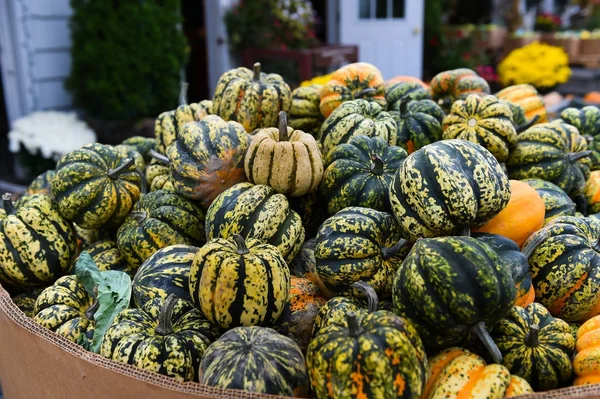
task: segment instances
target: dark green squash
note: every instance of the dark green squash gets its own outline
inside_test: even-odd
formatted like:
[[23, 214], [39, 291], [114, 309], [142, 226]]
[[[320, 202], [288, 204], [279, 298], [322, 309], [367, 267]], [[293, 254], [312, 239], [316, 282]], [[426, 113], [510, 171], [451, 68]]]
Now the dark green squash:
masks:
[[179, 244], [165, 247], [157, 251], [144, 262], [139, 268], [136, 273], [132, 283], [132, 292], [135, 305], [140, 308], [153, 299], [158, 298], [166, 299], [171, 294], [188, 301], [192, 301], [189, 291], [189, 277], [193, 259], [199, 248], [193, 246]]
[[554, 318], [540, 303], [533, 303], [525, 307], [515, 306], [508, 316], [497, 323], [492, 332], [493, 339], [503, 355], [503, 365], [507, 367], [511, 373], [522, 377], [529, 382], [535, 391], [545, 391], [567, 385], [572, 375], [572, 366], [571, 359], [575, 350], [575, 341], [568, 323], [560, 319]]
[[323, 85], [317, 84], [307, 86], [299, 87], [293, 90], [291, 95], [292, 99], [291, 108], [288, 117], [288, 125], [294, 129], [306, 132], [316, 136], [324, 120], [319, 107], [320, 101], [320, 91]]
[[176, 244], [199, 245], [205, 240], [204, 229], [204, 211], [197, 204], [174, 193], [165, 192], [160, 190], [144, 195], [134, 207], [132, 212], [119, 229], [117, 236], [117, 244], [126, 261], [133, 269], [137, 269], [142, 263], [158, 250], [167, 246]]
[[56, 176], [52, 182], [52, 195], [57, 202], [59, 211], [63, 217], [76, 223], [81, 227], [89, 229], [119, 226], [127, 216], [142, 192], [142, 177], [136, 170], [133, 158], [126, 159], [121, 156], [119, 152], [111, 147], [101, 144], [96, 143], [86, 145], [63, 156], [58, 163], [56, 169]]
[[499, 257], [489, 245], [474, 237], [452, 237], [430, 238], [418, 240], [406, 258], [395, 278], [393, 292], [394, 309], [397, 314], [413, 322], [428, 351], [434, 351], [460, 344], [465, 339], [468, 332], [473, 333], [484, 343], [496, 363], [501, 363], [502, 357], [489, 335], [486, 329], [504, 317], [511, 311], [516, 299], [516, 290], [510, 269], [501, 263]]
[[600, 110], [599, 106], [589, 105], [579, 109], [571, 107], [562, 110], [560, 116], [562, 120], [578, 129], [581, 135], [587, 138], [589, 138], [588, 143], [589, 150], [593, 151], [590, 157], [592, 164], [592, 170], [596, 170], [600, 169]]
[[51, 183], [56, 174], [55, 170], [49, 170], [37, 176], [29, 185], [26, 190], [26, 194], [30, 195], [34, 194], [38, 194], [51, 195]]
[[280, 334], [270, 328], [253, 326], [251, 327], [238, 327], [228, 331], [224, 334], [207, 349], [202, 359], [199, 370], [200, 378], [200, 383], [213, 387], [224, 389], [242, 390], [248, 392], [297, 397], [308, 397], [308, 376], [303, 354], [299, 347], [291, 339]]
[[462, 140], [443, 140], [428, 145], [408, 156], [397, 171], [390, 189], [390, 202], [395, 217], [398, 222], [402, 237], [414, 239], [460, 233], [471, 225], [483, 225], [497, 214], [507, 205], [511, 195], [509, 180], [498, 162], [489, 151], [474, 143]]
[[390, 296], [395, 274], [402, 262], [408, 246], [405, 240], [400, 240], [400, 235], [393, 218], [390, 214], [363, 207], [347, 207], [325, 221], [319, 229], [316, 239], [315, 249], [316, 269], [328, 292], [324, 293], [328, 298], [332, 294], [361, 296], [357, 291], [351, 288], [351, 284], [362, 280], [374, 289], [382, 299]]
[[600, 254], [598, 244], [600, 237], [600, 223], [590, 218], [580, 218], [572, 216], [562, 216], [554, 219], [543, 228], [532, 235], [524, 245], [524, 250], [531, 252], [529, 259], [529, 266], [536, 295], [536, 301], [545, 306], [553, 316], [558, 317], [568, 322], [582, 322], [600, 314]]
[[391, 145], [395, 145], [397, 141], [397, 129], [396, 124], [391, 115], [375, 102], [360, 99], [344, 102], [332, 112], [330, 116], [324, 122], [320, 129], [318, 139], [322, 145], [321, 150], [325, 166], [330, 165], [329, 157], [331, 153], [337, 145], [348, 142], [353, 137], [359, 135], [365, 135], [371, 137], [379, 137]]
[[427, 362], [425, 351], [417, 333], [410, 323], [389, 311], [379, 311], [368, 314], [346, 313], [344, 322], [330, 325], [320, 330], [309, 346], [307, 354], [307, 364], [311, 377], [311, 385], [318, 398], [419, 398], [423, 390], [427, 377], [426, 366]]
[[523, 181], [535, 189], [541, 197], [545, 206], [545, 217], [544, 222], [545, 224], [557, 217], [562, 216], [575, 216], [576, 206], [572, 199], [559, 187], [553, 183], [540, 179], [525, 179]]
[[[114, 241], [110, 240], [100, 240], [88, 246], [85, 250], [92, 258], [99, 271], [116, 270], [125, 272], [131, 276], [135, 273], [135, 269], [130, 267]], [[74, 266], [78, 259], [78, 258], [73, 263]]]
[[176, 192], [171, 179], [170, 178], [170, 169], [168, 164], [165, 164], [153, 158], [150, 162], [146, 169], [145, 174], [148, 188], [150, 192], [162, 190], [170, 192]]
[[283, 194], [278, 194], [271, 188], [265, 185], [254, 185], [250, 183], [239, 183], [224, 192], [216, 198], [207, 211], [205, 223], [207, 241], [216, 238], [229, 238], [235, 234], [240, 234], [244, 237], [257, 239], [277, 247], [287, 262], [291, 261], [300, 249], [305, 237], [305, 232], [299, 215], [289, 207], [289, 202]]
[[550, 123], [537, 124], [526, 131], [518, 135], [517, 144], [513, 149], [506, 164], [508, 170], [508, 174], [511, 179], [522, 179], [537, 178], [549, 181], [557, 185], [573, 198], [584, 193], [585, 182], [589, 176], [589, 169], [591, 165], [586, 140], [568, 125], [554, 122]]
[[517, 243], [508, 238], [498, 234], [476, 233], [472, 233], [472, 237], [476, 238], [491, 247], [497, 254], [501, 265], [509, 269], [516, 287], [516, 301], [514, 305], [524, 307], [534, 302], [535, 298], [535, 292], [532, 283], [532, 279], [529, 270], [528, 258], [530, 253], [521, 251]]
[[96, 323], [94, 319], [94, 314], [99, 308], [99, 304], [86, 290], [83, 284], [78, 281], [76, 275], [68, 275], [60, 278], [52, 285], [41, 292], [36, 300], [33, 319], [42, 326], [49, 329], [73, 342], [78, 343], [82, 340], [92, 340]]
[[191, 267], [189, 281], [189, 292], [195, 304], [212, 323], [225, 329], [241, 326], [269, 325], [275, 322], [281, 315], [288, 299], [290, 287], [290, 275], [288, 267], [277, 248], [272, 245], [262, 243], [255, 239], [244, 240], [238, 233], [228, 239], [218, 238], [211, 240], [196, 253]]
[[512, 114], [508, 106], [504, 105], [494, 96], [488, 95], [481, 97], [475, 94], [471, 94], [464, 100], [458, 100], [452, 105], [451, 112], [444, 119], [443, 123], [444, 127], [443, 136], [444, 140], [453, 139], [467, 140], [480, 145], [490, 151], [499, 162], [505, 162], [508, 158], [510, 148], [517, 142], [517, 134], [511, 119]]
[[241, 125], [235, 122], [226, 122], [218, 116], [211, 115], [196, 123], [189, 123], [184, 125], [176, 140], [167, 149], [166, 153], [170, 163], [170, 179], [176, 191], [187, 198], [199, 201], [205, 210], [219, 194], [237, 183], [246, 181], [246, 176], [244, 170], [244, 158], [249, 145], [250, 139]]
[[155, 138], [151, 138], [140, 136], [133, 136], [125, 140], [120, 144], [131, 146], [135, 148], [143, 157], [145, 162], [149, 163], [152, 158], [150, 154], [150, 150], [156, 150], [157, 145], [157, 141]]
[[36, 289], [34, 290], [15, 295], [11, 298], [14, 303], [27, 317], [32, 318], [35, 316], [35, 303], [39, 295], [44, 289]]
[[2, 208], [0, 208], [0, 282], [8, 287], [23, 288], [46, 286], [70, 270], [72, 257], [76, 255], [76, 243], [75, 234], [71, 223], [62, 218], [49, 196], [41, 194], [29, 195], [21, 198], [16, 204], [12, 204], [10, 192], [2, 196]]
[[291, 90], [279, 74], [266, 74], [262, 72], [260, 63], [255, 63], [252, 71], [244, 67], [240, 67], [226, 72], [222, 75], [217, 83], [213, 99], [213, 113], [228, 121], [235, 121], [240, 123], [248, 133], [258, 128], [272, 127], [277, 125], [279, 111], [289, 112], [292, 104]]
[[378, 137], [369, 138], [368, 136], [360, 135], [352, 137], [348, 143], [339, 144], [332, 152], [329, 159], [330, 163], [324, 173], [320, 188], [322, 198], [327, 201], [327, 211], [331, 216], [346, 207], [359, 206], [387, 212], [391, 211], [389, 204], [389, 188], [395, 172], [407, 155], [402, 148], [388, 145], [386, 141]]
[[113, 323], [107, 330], [100, 349], [101, 355], [115, 361], [133, 365], [137, 367], [174, 378], [177, 381], [199, 381], [197, 372], [200, 361], [208, 346], [215, 339], [218, 334], [215, 329], [190, 302], [178, 298], [171, 294], [167, 299], [155, 298], [148, 302], [140, 309], [125, 309], [115, 317]]
[[444, 111], [435, 102], [426, 99], [420, 100], [411, 100], [406, 98], [389, 108], [389, 112], [396, 121], [397, 131], [397, 145], [405, 149], [409, 154], [429, 144], [442, 139], [442, 122], [445, 116]]
[[404, 81], [385, 84], [385, 96], [387, 104], [389, 110], [393, 110], [398, 108], [401, 101], [406, 98], [413, 100], [431, 100], [431, 95], [428, 89], [418, 82]]

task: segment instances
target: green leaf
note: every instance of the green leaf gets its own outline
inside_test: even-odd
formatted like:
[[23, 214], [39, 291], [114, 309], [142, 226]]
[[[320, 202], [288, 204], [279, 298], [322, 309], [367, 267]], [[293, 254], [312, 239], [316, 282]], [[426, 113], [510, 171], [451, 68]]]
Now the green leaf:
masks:
[[[99, 353], [101, 343], [108, 328], [112, 323], [117, 314], [129, 306], [132, 291], [131, 282], [131, 278], [126, 273], [119, 271], [99, 271], [95, 263], [89, 254], [84, 251], [80, 256], [75, 267], [75, 273], [79, 282], [83, 285], [88, 293], [99, 302], [99, 307], [93, 317], [96, 323], [94, 332], [91, 342], [79, 338], [78, 343], [84, 342], [82, 346], [86, 349], [96, 353]], [[97, 293], [93, 292], [95, 287], [97, 287]]]

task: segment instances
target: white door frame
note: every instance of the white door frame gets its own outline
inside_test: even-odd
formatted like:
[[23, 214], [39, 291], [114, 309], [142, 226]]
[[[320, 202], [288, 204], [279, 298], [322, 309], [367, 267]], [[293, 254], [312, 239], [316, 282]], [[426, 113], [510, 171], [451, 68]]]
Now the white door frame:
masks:
[[205, 14], [205, 24], [207, 48], [208, 76], [209, 97], [213, 95], [217, 81], [224, 72], [234, 67], [232, 58], [229, 49], [227, 37], [227, 29], [223, 19], [228, 9], [237, 4], [240, 0], [204, 0]]
[[17, 118], [25, 114], [27, 109], [25, 95], [25, 80], [20, 53], [17, 49], [17, 30], [15, 26], [17, 22], [15, 15], [15, 2], [8, 0], [0, 0], [0, 70], [8, 120], [10, 125]]

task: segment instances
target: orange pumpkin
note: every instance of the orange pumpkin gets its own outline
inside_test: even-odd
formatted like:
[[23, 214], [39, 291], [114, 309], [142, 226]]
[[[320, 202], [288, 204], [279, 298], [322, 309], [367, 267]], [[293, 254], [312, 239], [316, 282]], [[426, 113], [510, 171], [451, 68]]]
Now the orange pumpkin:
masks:
[[585, 102], [596, 103], [600, 104], [600, 92], [598, 91], [594, 91], [587, 93], [583, 98], [583, 99]]
[[576, 376], [573, 385], [600, 384], [600, 315], [592, 318], [585, 322], [579, 329], [577, 334], [576, 347], [577, 354], [573, 361], [573, 369]]
[[497, 399], [506, 398], [533, 392], [529, 383], [522, 378], [511, 374], [507, 368], [499, 364], [486, 365], [485, 361], [475, 354], [463, 349], [455, 347], [445, 350], [429, 360], [427, 382], [421, 399], [439, 398], [474, 399], [480, 398]]
[[401, 75], [392, 78], [386, 81], [385, 84], [386, 86], [389, 85], [400, 82], [413, 82], [417, 83], [429, 91], [431, 91], [430, 86], [419, 79], [414, 77]]
[[531, 120], [534, 116], [539, 115], [540, 119], [535, 123], [541, 123], [548, 122], [547, 115], [547, 110], [546, 110], [543, 97], [539, 95], [536, 89], [532, 86], [528, 84], [520, 84], [507, 87], [496, 94], [497, 98], [509, 101], [524, 108], [526, 119]]
[[586, 183], [585, 189], [585, 193], [587, 205], [587, 214], [594, 214], [600, 212], [600, 170], [596, 171], [592, 171]]
[[480, 227], [472, 229], [472, 231], [499, 234], [511, 239], [521, 247], [530, 235], [542, 228], [544, 223], [545, 211], [545, 205], [543, 200], [536, 190], [524, 182], [516, 180], [510, 180], [511, 188], [511, 197], [506, 207], [486, 224]]
[[322, 87], [320, 94], [320, 109], [323, 116], [327, 117], [343, 102], [360, 98], [366, 100], [376, 102], [385, 109], [386, 103], [384, 92], [384, 82], [381, 73], [375, 66], [368, 63], [360, 62], [346, 65], [333, 73], [329, 82]]

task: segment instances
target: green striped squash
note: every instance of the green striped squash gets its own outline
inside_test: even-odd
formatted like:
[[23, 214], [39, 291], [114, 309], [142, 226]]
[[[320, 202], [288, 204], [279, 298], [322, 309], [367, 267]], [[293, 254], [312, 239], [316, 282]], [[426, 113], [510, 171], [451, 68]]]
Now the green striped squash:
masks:
[[140, 308], [152, 299], [157, 298], [165, 299], [171, 294], [188, 301], [192, 301], [189, 291], [189, 278], [192, 262], [195, 255], [199, 248], [192, 246], [179, 244], [165, 247], [157, 251], [142, 264], [135, 275], [132, 285], [133, 298], [136, 306]]
[[170, 161], [170, 177], [175, 190], [186, 198], [199, 201], [204, 208], [208, 208], [215, 197], [228, 188], [240, 182], [246, 181], [246, 176], [244, 170], [244, 158], [249, 145], [249, 137], [240, 124], [233, 122], [226, 122], [218, 116], [211, 115], [196, 123], [185, 124], [175, 142], [167, 148], [167, 156]]
[[319, 107], [320, 101], [320, 91], [323, 85], [319, 84], [315, 84], [307, 86], [299, 87], [293, 90], [291, 94], [291, 106], [289, 114], [288, 123], [293, 129], [300, 130], [316, 136], [324, 120]]
[[155, 137], [156, 141], [155, 150], [161, 154], [165, 154], [167, 147], [177, 139], [183, 126], [188, 123], [200, 121], [205, 117], [212, 114], [212, 101], [206, 100], [196, 103], [187, 104], [187, 83], [183, 83], [181, 86], [179, 102], [181, 104], [174, 110], [167, 111], [160, 114], [155, 121]]
[[320, 186], [321, 196], [327, 203], [327, 211], [331, 216], [346, 207], [355, 206], [360, 206], [382, 211], [390, 212], [389, 197], [389, 188], [395, 172], [407, 155], [402, 148], [388, 145], [386, 141], [378, 137], [371, 138], [364, 135], [359, 135], [351, 138], [349, 142], [340, 144], [333, 150], [329, 159], [330, 163], [325, 172]]
[[[97, 267], [100, 271], [115, 270], [126, 272], [131, 276], [135, 273], [135, 270], [128, 265], [124, 257], [115, 242], [111, 240], [101, 240], [92, 244], [84, 250], [92, 257], [92, 258]], [[73, 263], [75, 266], [77, 259]]]
[[590, 218], [580, 218], [572, 216], [563, 216], [554, 219], [546, 226], [532, 235], [524, 245], [524, 249], [532, 253], [529, 259], [529, 266], [536, 295], [536, 301], [545, 306], [553, 316], [558, 317], [568, 322], [583, 322], [596, 315], [600, 314], [600, 254], [598, 250], [598, 242], [600, 238], [600, 223]]
[[468, 95], [472, 94], [483, 95], [490, 94], [490, 87], [486, 80], [482, 78], [473, 70], [466, 68], [460, 68], [452, 70], [444, 71], [437, 74], [431, 81], [431, 87], [433, 98], [445, 111], [449, 111], [454, 102], [458, 100], [464, 100]]
[[202, 359], [199, 370], [200, 378], [200, 383], [213, 387], [224, 389], [233, 389], [248, 392], [296, 397], [308, 397], [308, 376], [304, 359], [303, 353], [293, 340], [278, 333], [271, 328], [252, 326], [250, 327], [238, 327], [228, 331], [224, 334], [207, 349]]
[[11, 298], [13, 302], [27, 317], [32, 318], [35, 316], [34, 309], [35, 311], [35, 303], [39, 295], [44, 289], [36, 289], [31, 291], [15, 295]]
[[222, 75], [217, 83], [213, 99], [213, 113], [228, 121], [235, 121], [240, 123], [248, 133], [256, 129], [276, 126], [279, 111], [289, 112], [292, 104], [291, 90], [280, 75], [262, 73], [260, 63], [255, 63], [252, 71], [244, 67], [240, 67], [226, 72]]
[[241, 326], [270, 325], [280, 317], [286, 304], [290, 288], [290, 273], [287, 265], [277, 248], [269, 244], [265, 244], [255, 239], [244, 240], [238, 233], [228, 239], [217, 238], [208, 242], [196, 253], [191, 267], [189, 281], [189, 291], [195, 304], [212, 323], [225, 329]]
[[119, 153], [121, 157], [125, 159], [132, 158], [134, 159], [134, 165], [138, 170], [143, 172], [145, 169], [145, 162], [142, 154], [138, 152], [136, 147], [122, 144], [111, 147]]
[[390, 203], [403, 237], [413, 239], [446, 235], [460, 232], [472, 225], [483, 225], [497, 214], [507, 205], [510, 198], [510, 183], [498, 162], [489, 151], [479, 145], [463, 140], [443, 140], [431, 144], [409, 155], [399, 168], [390, 187]]
[[216, 238], [230, 238], [235, 234], [239, 234], [246, 238], [253, 238], [277, 247], [287, 262], [291, 262], [300, 249], [305, 237], [305, 233], [300, 216], [290, 208], [287, 198], [282, 194], [278, 194], [270, 187], [263, 185], [254, 185], [250, 183], [239, 183], [219, 195], [208, 209], [205, 222], [207, 241]]
[[573, 128], [563, 123], [545, 123], [536, 125], [518, 135], [517, 143], [511, 152], [509, 159], [506, 163], [508, 174], [511, 179], [521, 179], [536, 178], [549, 181], [557, 185], [572, 197], [582, 194], [589, 172], [590, 161], [588, 158], [591, 152], [587, 150], [587, 144], [584, 138]]
[[553, 183], [540, 179], [526, 179], [522, 180], [536, 190], [543, 200], [545, 207], [545, 224], [557, 217], [562, 216], [575, 216], [576, 207], [575, 203], [571, 199], [562, 189]]
[[36, 300], [33, 319], [42, 326], [76, 343], [82, 340], [92, 340], [96, 324], [94, 317], [95, 312], [99, 309], [99, 304], [85, 289], [84, 285], [79, 282], [75, 275], [68, 275], [60, 278], [52, 285], [42, 291]]
[[318, 398], [337, 398], [341, 399], [362, 398], [419, 398], [425, 385], [427, 374], [426, 370], [427, 360], [423, 345], [413, 326], [402, 318], [388, 311], [378, 311], [370, 314], [358, 314], [354, 312], [348, 312], [343, 322], [327, 326], [320, 331], [310, 344], [307, 353], [307, 364], [311, 377], [311, 385]]
[[395, 145], [397, 140], [397, 129], [395, 121], [389, 113], [384, 110], [377, 102], [360, 99], [344, 102], [332, 112], [330, 116], [324, 122], [320, 129], [318, 139], [322, 145], [321, 150], [326, 167], [330, 162], [329, 155], [337, 145], [348, 142], [353, 136], [362, 135], [366, 135], [370, 137], [379, 137], [391, 145]]
[[417, 82], [404, 81], [385, 84], [385, 97], [389, 110], [398, 109], [400, 102], [404, 99], [417, 100], [431, 100], [430, 92], [424, 86]]
[[407, 150], [409, 154], [435, 141], [441, 140], [442, 136], [442, 122], [445, 116], [444, 111], [435, 102], [426, 99], [417, 100], [404, 99], [392, 107], [389, 108], [389, 112], [396, 121], [397, 131], [397, 145]]
[[76, 240], [72, 225], [61, 217], [49, 196], [38, 194], [30, 195], [23, 197], [14, 205], [11, 200], [11, 194], [4, 194], [2, 198], [3, 208], [0, 208], [0, 282], [8, 286], [25, 288], [48, 285], [52, 283], [59, 277], [67, 273], [71, 267], [71, 260], [76, 252]]
[[35, 194], [39, 194], [50, 195], [51, 187], [51, 183], [56, 173], [55, 170], [49, 170], [44, 172], [36, 177], [29, 185], [26, 190], [26, 194], [30, 195]]
[[511, 119], [512, 114], [509, 107], [499, 102], [498, 98], [490, 95], [482, 97], [472, 93], [464, 100], [457, 100], [452, 106], [450, 114], [445, 117], [443, 121], [444, 128], [443, 139], [458, 139], [467, 140], [482, 146], [492, 153], [499, 162], [504, 162], [508, 159], [510, 148], [517, 142], [517, 134]]
[[600, 169], [600, 107], [591, 105], [589, 106], [585, 106], [580, 109], [570, 107], [563, 110], [560, 115], [562, 120], [578, 129], [581, 135], [585, 136], [588, 141], [588, 146], [592, 153], [590, 157], [592, 162], [592, 170], [596, 170]]
[[519, 126], [527, 124], [527, 120], [525, 114], [525, 110], [519, 105], [513, 102], [502, 99], [499, 99], [500, 103], [506, 106], [510, 109], [512, 115], [511, 119], [516, 130], [520, 132]]
[[457, 237], [423, 238], [416, 242], [396, 276], [393, 289], [394, 310], [397, 314], [412, 321], [429, 352], [460, 344], [470, 332], [478, 337], [486, 346], [496, 363], [501, 363], [502, 358], [486, 330], [504, 317], [511, 311], [516, 299], [516, 290], [510, 269], [500, 262], [499, 257], [491, 247], [474, 237]]
[[195, 203], [177, 194], [158, 190], [144, 195], [135, 206], [132, 212], [119, 229], [117, 235], [117, 244], [126, 261], [133, 269], [137, 269], [142, 263], [158, 250], [167, 246], [177, 244], [198, 245], [205, 241], [204, 228], [204, 211]]
[[532, 303], [525, 308], [516, 305], [507, 316], [495, 325], [491, 335], [503, 355], [503, 365], [507, 367], [511, 373], [519, 376], [527, 380], [535, 391], [545, 391], [567, 385], [572, 375], [572, 366], [571, 359], [575, 351], [575, 341], [569, 324], [562, 320], [555, 318], [539, 303]]
[[72, 223], [74, 230], [76, 239], [77, 247], [77, 253], [79, 253], [96, 242], [104, 239], [108, 239], [111, 232], [109, 229], [86, 229], [79, 227], [76, 223]]
[[150, 153], [151, 150], [156, 150], [157, 142], [156, 138], [151, 138], [140, 136], [135, 136], [125, 139], [121, 144], [134, 147], [136, 151], [140, 153], [143, 157], [145, 162], [148, 163], [152, 159]]
[[255, 184], [264, 184], [269, 186], [279, 193], [292, 197], [299, 197], [315, 191], [318, 187], [323, 175], [323, 165], [319, 149], [313, 136], [300, 130], [295, 130], [287, 125], [287, 115], [282, 111], [279, 115], [279, 123], [278, 128], [267, 128], [257, 130], [254, 134], [244, 161], [244, 169], [249, 181]]
[[56, 176], [52, 182], [52, 194], [57, 202], [59, 211], [63, 217], [76, 223], [81, 227], [89, 229], [119, 226], [125, 219], [135, 203], [140, 198], [142, 183], [142, 176], [136, 171], [133, 158], [124, 159], [117, 150], [103, 144], [93, 143], [84, 146], [63, 156], [58, 163], [56, 169]]
[[198, 381], [198, 368], [200, 361], [208, 346], [215, 339], [217, 334], [215, 329], [190, 302], [171, 295], [167, 299], [155, 298], [146, 303], [141, 309], [126, 309], [120, 312], [115, 318], [112, 325], [106, 331], [100, 350], [101, 355], [115, 361], [128, 364], [173, 378], [177, 381]]
[[351, 287], [351, 284], [362, 280], [374, 289], [380, 297], [385, 298], [390, 296], [395, 274], [403, 259], [401, 248], [406, 244], [403, 239], [398, 245], [400, 235], [393, 218], [390, 214], [362, 207], [347, 207], [325, 221], [319, 229], [316, 239], [315, 247], [316, 271], [330, 294], [346, 295], [351, 294], [362, 296]]
[[173, 182], [170, 178], [170, 170], [169, 166], [162, 163], [153, 159], [152, 160], [146, 169], [146, 181], [150, 192], [161, 190], [172, 192], [176, 192]]

